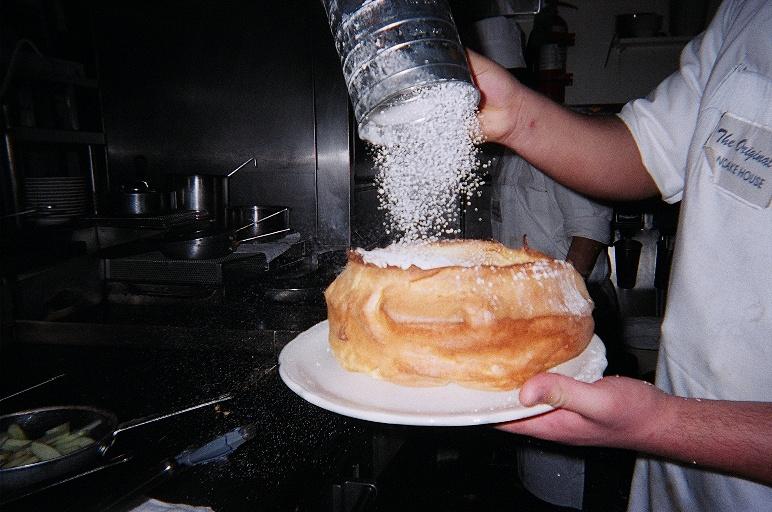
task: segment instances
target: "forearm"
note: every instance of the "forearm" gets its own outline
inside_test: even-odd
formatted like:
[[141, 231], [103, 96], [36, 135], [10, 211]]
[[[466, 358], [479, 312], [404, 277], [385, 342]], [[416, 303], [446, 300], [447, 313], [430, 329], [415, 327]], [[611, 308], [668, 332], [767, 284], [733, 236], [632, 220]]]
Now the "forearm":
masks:
[[572, 239], [566, 258], [574, 267], [585, 279], [591, 274], [598, 256], [606, 246], [598, 241], [582, 237], [574, 236]]
[[521, 84], [508, 72], [490, 60], [474, 52], [468, 51], [469, 63], [477, 85], [481, 92], [480, 119], [482, 130], [489, 141], [505, 145], [562, 184], [590, 196], [614, 199], [638, 199], [657, 195], [657, 188], [643, 165], [638, 147], [624, 123], [616, 117], [606, 118], [583, 116], [569, 110]]
[[513, 106], [513, 128], [501, 142], [564, 185], [590, 196], [614, 199], [640, 199], [655, 196], [658, 192], [656, 186], [643, 165], [637, 145], [624, 123], [616, 117], [591, 117], [575, 113], [530, 90], [523, 88], [518, 92], [521, 96]]
[[723, 471], [772, 485], [772, 403], [703, 400], [668, 396], [660, 418], [651, 418], [655, 428], [646, 429], [631, 448], [667, 458]]

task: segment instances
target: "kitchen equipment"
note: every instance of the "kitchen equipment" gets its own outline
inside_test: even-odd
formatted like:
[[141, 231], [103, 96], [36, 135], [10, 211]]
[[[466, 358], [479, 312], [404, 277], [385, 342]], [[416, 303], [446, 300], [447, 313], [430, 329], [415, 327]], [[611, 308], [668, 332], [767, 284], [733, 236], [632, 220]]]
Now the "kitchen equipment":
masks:
[[83, 214], [88, 210], [89, 202], [85, 176], [75, 177], [28, 177], [24, 179], [24, 204], [25, 210], [35, 210], [27, 215], [34, 224], [43, 226], [64, 224]]
[[228, 188], [226, 176], [204, 175], [192, 175], [188, 176], [173, 176], [173, 184], [181, 189], [182, 203], [185, 209], [201, 212], [207, 212], [211, 218], [224, 225], [225, 221], [225, 213], [228, 201]]
[[613, 243], [615, 259], [617, 287], [624, 289], [631, 289], [635, 287], [637, 276], [638, 268], [642, 247], [642, 242], [631, 238], [622, 238]]
[[322, 0], [342, 64], [344, 76], [361, 134], [368, 131], [367, 124], [381, 122], [374, 119], [382, 110], [415, 99], [420, 88], [429, 84], [445, 81], [458, 81], [473, 85], [465, 54], [449, 6], [445, 0], [423, 0], [419, 2], [412, 0]]
[[182, 203], [185, 209], [208, 213], [210, 218], [214, 219], [218, 225], [223, 226], [227, 225], [227, 210], [229, 203], [229, 178], [246, 166], [250, 164], [256, 167], [256, 159], [252, 157], [231, 171], [223, 175], [201, 173], [192, 175], [173, 175], [172, 180], [174, 186], [181, 189]]
[[109, 510], [121, 510], [132, 508], [126, 506], [134, 499], [147, 493], [171, 477], [191, 467], [225, 460], [242, 445], [255, 437], [258, 431], [256, 424], [250, 424], [230, 431], [215, 438], [200, 447], [187, 449], [174, 457], [164, 460], [148, 473], [147, 477], [139, 484], [111, 503], [100, 506], [100, 509]]
[[[255, 437], [258, 431], [256, 424], [250, 424], [235, 429], [217, 437], [197, 448], [188, 448], [174, 457], [166, 459], [149, 471], [148, 477], [139, 484], [108, 504], [99, 504], [99, 510], [121, 510], [131, 508], [122, 506], [134, 498], [148, 492], [167, 480], [173, 475], [179, 474], [183, 470], [199, 465], [225, 460], [242, 445]], [[131, 455], [120, 455], [102, 465], [87, 470], [18, 496], [14, 496], [9, 500], [0, 502], [4, 505], [44, 492], [72, 481], [131, 461]]]
[[329, 266], [313, 268], [303, 266], [285, 272], [272, 274], [267, 280], [263, 288], [263, 297], [269, 301], [281, 303], [324, 303], [324, 291], [341, 271], [342, 267]]
[[[256, 437], [260, 430], [257, 422], [250, 422], [220, 435], [200, 446], [188, 448], [175, 456], [164, 460], [150, 471], [140, 484], [136, 486], [115, 500], [101, 506], [99, 510], [124, 510], [132, 507], [125, 507], [134, 497], [145, 495], [172, 476], [191, 467], [214, 462], [220, 462], [231, 456], [240, 446]], [[251, 390], [264, 379], [276, 372], [278, 365], [274, 364], [266, 369], [252, 373], [250, 378], [242, 381], [234, 387], [231, 393], [235, 401], [247, 397], [251, 397]]]
[[16, 397], [22, 394], [45, 385], [55, 381], [65, 376], [67, 374], [62, 373], [38, 383], [18, 391], [0, 398], [0, 402]]
[[238, 274], [245, 276], [258, 276], [263, 274], [267, 267], [266, 259], [261, 254], [241, 253], [232, 253], [220, 258], [208, 259], [184, 259], [170, 258], [161, 253], [157, 242], [152, 251], [125, 256], [118, 255], [105, 260], [105, 272], [108, 283], [106, 293], [109, 302], [122, 302], [127, 300], [144, 304], [153, 304], [175, 302], [189, 303], [213, 300], [218, 290], [222, 290], [229, 281], [229, 277]]
[[259, 239], [268, 239], [288, 233], [291, 229], [285, 228], [270, 232], [262, 233], [241, 238], [236, 237], [239, 232], [255, 226], [255, 222], [233, 230], [224, 230], [215, 224], [203, 228], [170, 235], [160, 242], [160, 250], [164, 256], [174, 259], [194, 259], [192, 260], [219, 258], [231, 254], [242, 242]]
[[32, 208], [6, 215], [0, 216], [2, 220], [28, 216], [35, 214], [39, 216], [43, 216], [54, 211], [55, 207], [54, 205], [47, 205], [35, 208]]
[[179, 229], [183, 227], [188, 227], [198, 222], [208, 220], [208, 213], [186, 210], [174, 210], [174, 211], [152, 215], [114, 215], [116, 214], [93, 216], [87, 216], [86, 220], [96, 226], [117, 228], [138, 229], [169, 230], [175, 228]]
[[228, 208], [228, 227], [245, 226], [246, 233], [251, 236], [274, 232], [290, 228], [290, 212], [289, 208], [280, 206], [236, 206]]
[[113, 213], [117, 215], [142, 216], [154, 216], [177, 209], [182, 194], [178, 191], [162, 191], [151, 187], [147, 181], [138, 181], [132, 184], [122, 186], [121, 190], [112, 194], [110, 204]]
[[635, 13], [621, 14], [616, 16], [616, 35], [621, 38], [640, 37], [653, 37], [661, 35], [662, 20], [662, 16], [658, 14], [649, 12], [643, 13]]
[[68, 483], [109, 469], [131, 461], [132, 457], [126, 454], [122, 454], [115, 457], [98, 466], [87, 469], [86, 470], [46, 484], [42, 486], [37, 486], [28, 491], [26, 490], [22, 493], [12, 493], [8, 496], [9, 493], [0, 496], [0, 503], [4, 508], [12, 503], [19, 501], [31, 496], [40, 494]]
[[150, 416], [119, 424], [116, 417], [112, 412], [88, 406], [55, 406], [36, 409], [0, 416], [0, 431], [6, 431], [9, 426], [14, 423], [20, 426], [30, 439], [40, 438], [47, 430], [69, 421], [72, 432], [95, 422], [99, 423], [89, 431], [89, 435], [95, 442], [76, 451], [53, 459], [7, 469], [0, 469], [0, 491], [4, 492], [26, 488], [45, 482], [61, 478], [66, 475], [85, 469], [102, 459], [114, 442], [117, 435], [126, 431], [231, 399], [231, 395], [227, 394], [174, 412]]

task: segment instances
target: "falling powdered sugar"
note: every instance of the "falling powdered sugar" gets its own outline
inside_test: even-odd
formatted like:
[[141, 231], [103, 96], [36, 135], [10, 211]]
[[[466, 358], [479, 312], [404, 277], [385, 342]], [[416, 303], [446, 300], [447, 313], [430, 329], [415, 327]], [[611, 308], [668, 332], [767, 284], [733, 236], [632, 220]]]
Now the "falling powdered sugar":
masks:
[[387, 229], [399, 243], [428, 242], [457, 235], [461, 208], [468, 205], [482, 183], [482, 178], [474, 172], [478, 169], [478, 144], [483, 141], [476, 111], [479, 94], [473, 86], [465, 82], [445, 81], [423, 87], [408, 100], [377, 113], [362, 127], [361, 136], [375, 144], [375, 160], [380, 207], [386, 211]]

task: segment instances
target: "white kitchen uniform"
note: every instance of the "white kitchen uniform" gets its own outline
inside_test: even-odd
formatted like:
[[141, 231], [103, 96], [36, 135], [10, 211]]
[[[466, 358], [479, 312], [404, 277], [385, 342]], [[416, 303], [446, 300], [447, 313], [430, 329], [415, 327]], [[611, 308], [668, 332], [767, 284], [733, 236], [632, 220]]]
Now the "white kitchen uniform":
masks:
[[[493, 184], [491, 196], [492, 237], [510, 247], [522, 247], [523, 235], [527, 236], [528, 245], [554, 258], [565, 259], [574, 236], [591, 239], [608, 245], [610, 241], [612, 211], [610, 207], [599, 204], [557, 183], [517, 155], [505, 150], [493, 172]], [[609, 276], [608, 256], [604, 252], [598, 258], [590, 277], [590, 281], [601, 281]]]
[[[667, 202], [682, 201], [670, 283], [668, 306], [663, 322], [656, 384], [666, 391], [682, 396], [748, 401], [772, 401], [772, 179], [772, 3], [768, 0], [730, 0], [723, 3], [707, 31], [689, 44], [682, 53], [681, 69], [663, 82], [648, 98], [630, 102], [620, 114], [638, 144], [645, 164]], [[772, 511], [772, 487], [679, 464], [644, 458], [637, 463], [629, 505], [630, 511]]]

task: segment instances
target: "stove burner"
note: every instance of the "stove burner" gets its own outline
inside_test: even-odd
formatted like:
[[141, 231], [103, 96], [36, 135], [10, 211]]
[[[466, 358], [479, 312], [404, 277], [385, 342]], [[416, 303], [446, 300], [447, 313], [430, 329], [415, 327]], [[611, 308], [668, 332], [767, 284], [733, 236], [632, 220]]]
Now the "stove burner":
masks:
[[213, 285], [218, 286], [223, 284], [226, 270], [244, 276], [261, 276], [272, 267], [298, 260], [304, 257], [308, 245], [297, 234], [293, 234], [276, 241], [258, 244], [242, 244], [237, 251], [219, 258], [196, 260], [174, 259], [168, 258], [157, 250], [144, 251], [137, 254], [123, 254], [104, 259], [106, 276], [109, 281]]
[[269, 301], [287, 303], [299, 303], [304, 302], [319, 303], [324, 301], [324, 291], [335, 278], [341, 269], [336, 266], [308, 264], [285, 273], [272, 276], [265, 284], [264, 293], [264, 298]]
[[148, 216], [109, 216], [89, 217], [85, 220], [93, 222], [96, 226], [121, 228], [144, 229], [154, 229], [159, 230], [191, 225], [208, 217], [207, 213], [195, 211], [184, 210], [170, 213]]

